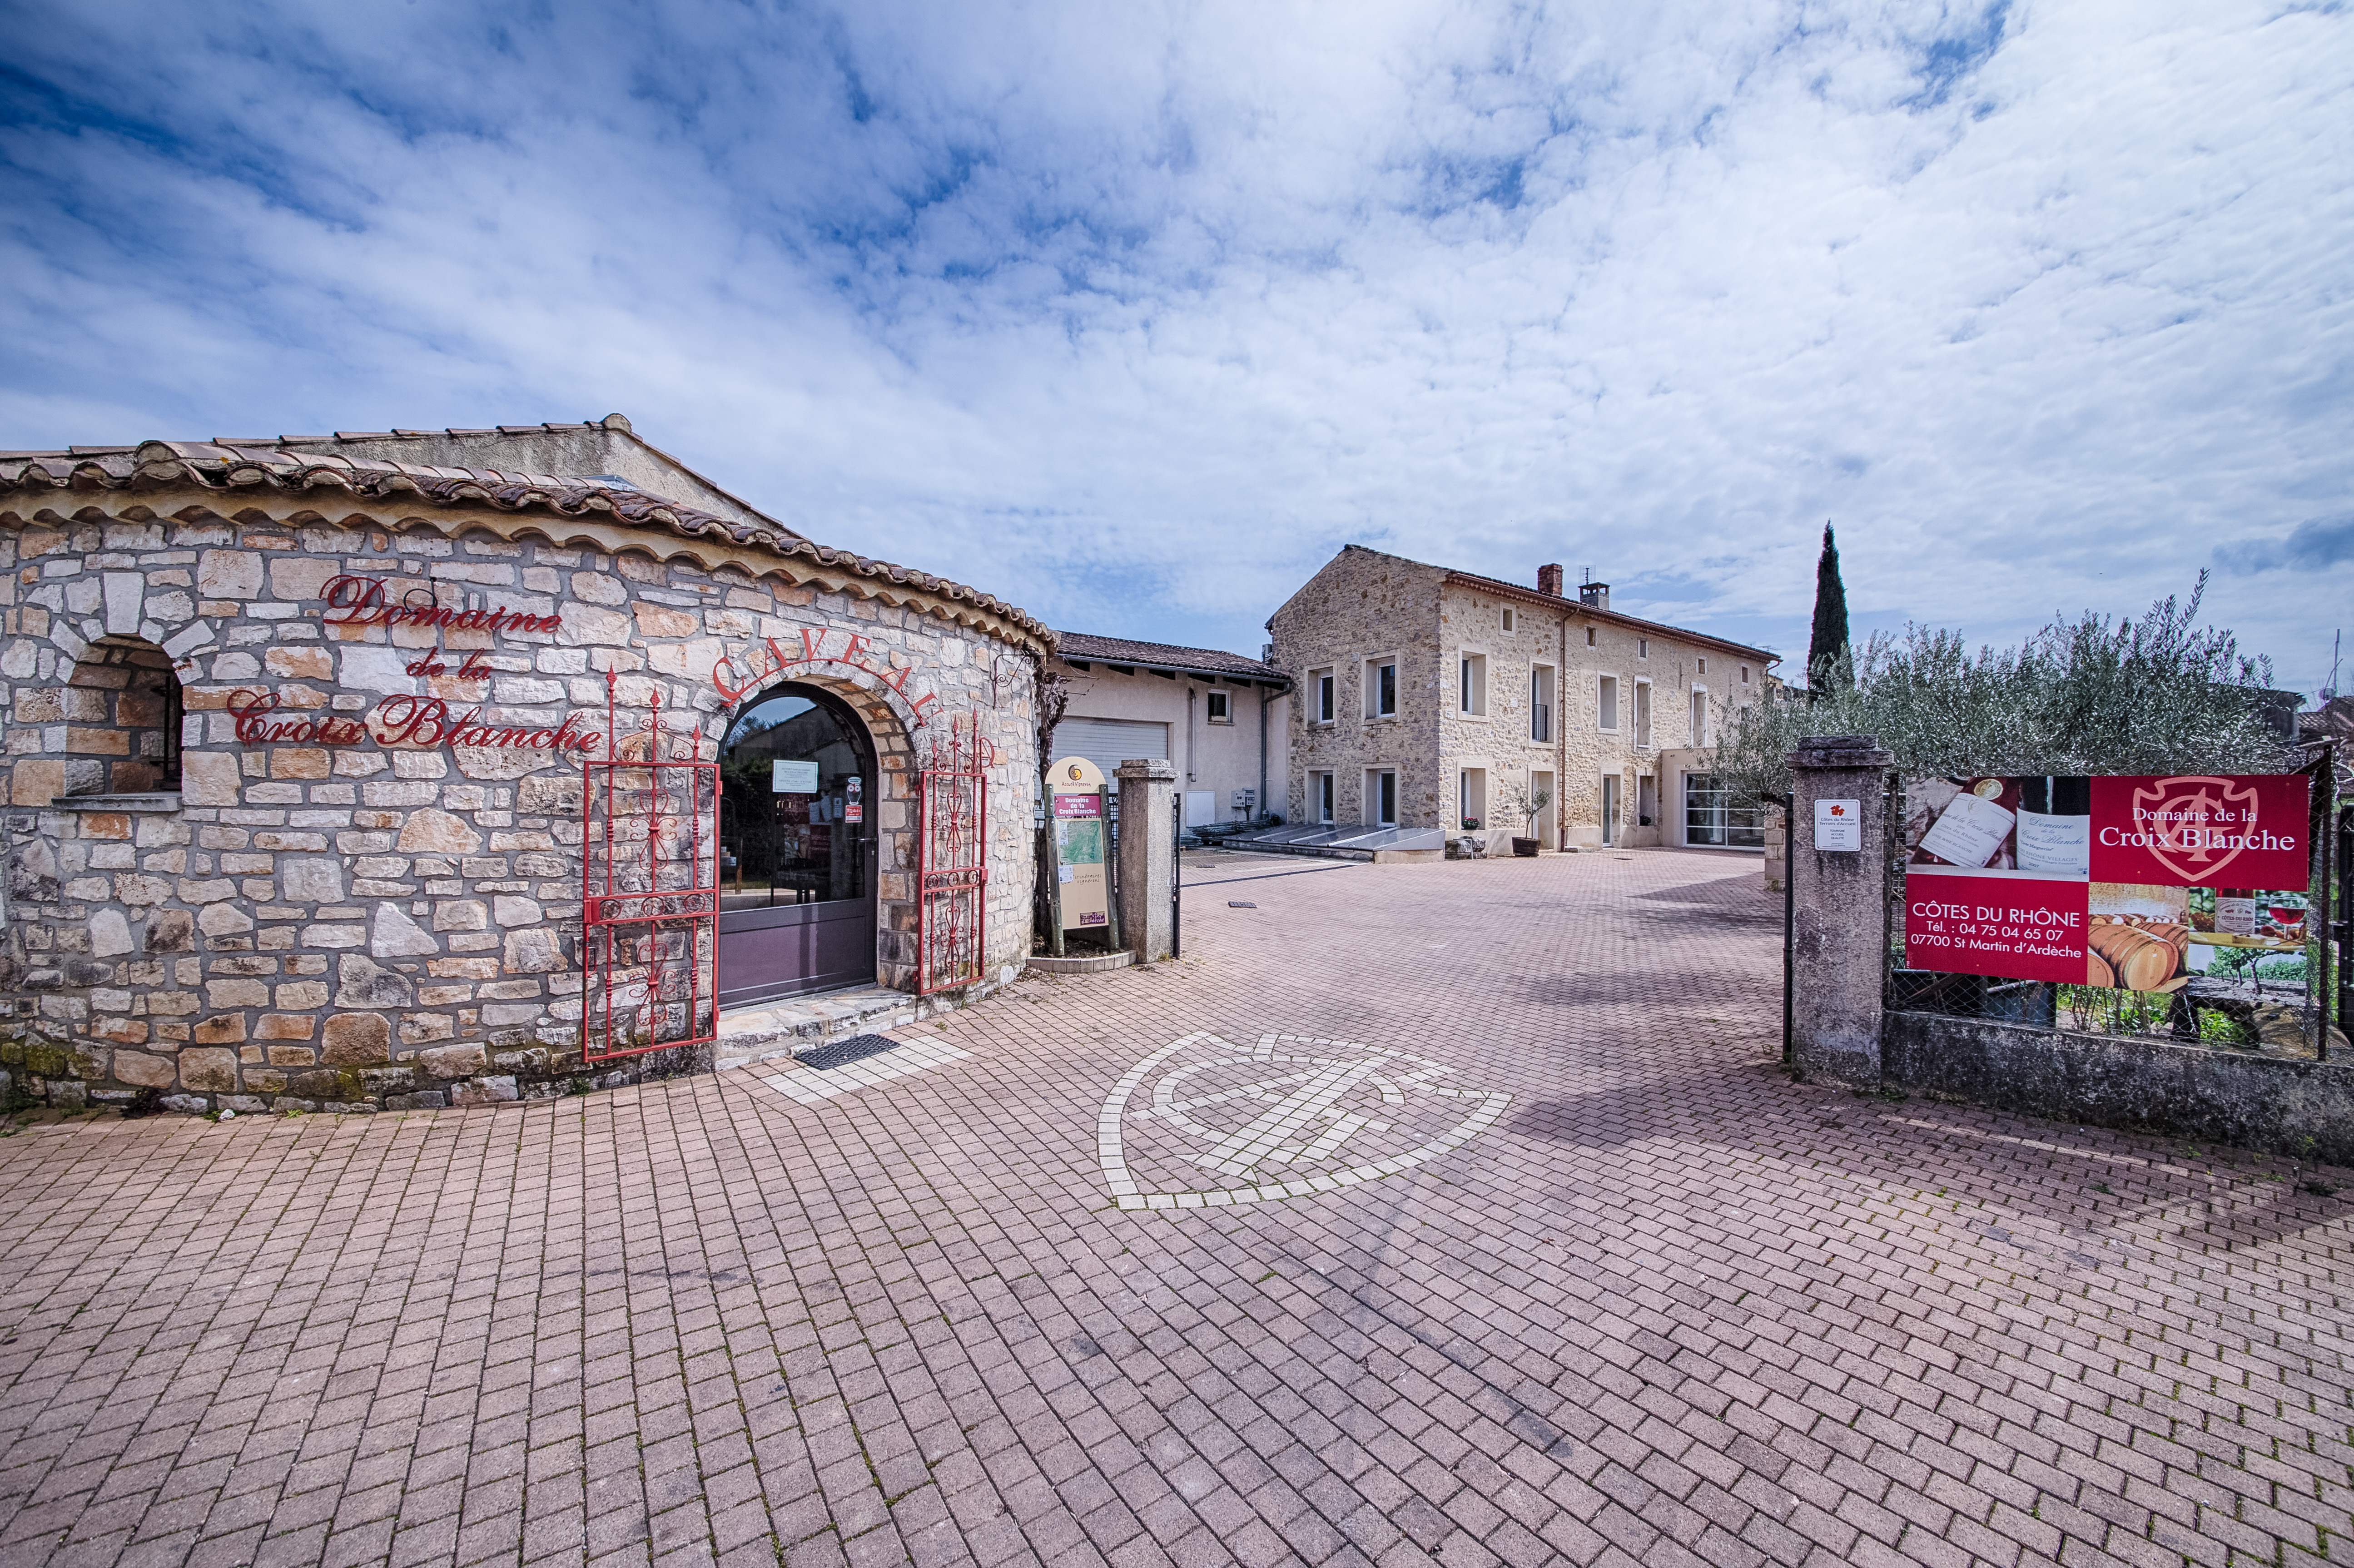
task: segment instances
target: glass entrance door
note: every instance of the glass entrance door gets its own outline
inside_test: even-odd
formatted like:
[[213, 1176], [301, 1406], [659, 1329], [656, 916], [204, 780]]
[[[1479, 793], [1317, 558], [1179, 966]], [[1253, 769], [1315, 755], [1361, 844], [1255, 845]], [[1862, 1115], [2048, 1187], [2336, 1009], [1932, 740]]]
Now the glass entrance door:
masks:
[[875, 799], [879, 786], [872, 746], [863, 725], [840, 701], [815, 688], [787, 683], [764, 693], [737, 715], [722, 749], [721, 898], [718, 920], [718, 994], [723, 1009], [874, 980], [875, 976]]

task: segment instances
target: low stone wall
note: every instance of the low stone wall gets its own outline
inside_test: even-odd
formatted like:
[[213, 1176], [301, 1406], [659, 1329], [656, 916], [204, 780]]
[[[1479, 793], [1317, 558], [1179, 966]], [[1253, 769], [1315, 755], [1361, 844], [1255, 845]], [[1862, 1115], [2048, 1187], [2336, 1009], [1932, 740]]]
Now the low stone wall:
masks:
[[2123, 1039], [2045, 1030], [1993, 1021], [1892, 1012], [1885, 1016], [1882, 1057], [1882, 1083], [2047, 1118], [2124, 1128], [2152, 1128], [2277, 1154], [2354, 1165], [2354, 1063], [2283, 1060], [2151, 1039]]

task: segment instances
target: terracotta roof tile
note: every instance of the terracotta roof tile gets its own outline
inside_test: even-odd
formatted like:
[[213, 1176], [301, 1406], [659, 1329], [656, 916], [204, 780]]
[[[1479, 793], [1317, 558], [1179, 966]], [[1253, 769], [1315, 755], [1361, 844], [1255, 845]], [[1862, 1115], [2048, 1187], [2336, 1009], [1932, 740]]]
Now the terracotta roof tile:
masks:
[[[1051, 648], [1055, 633], [1018, 608], [984, 592], [917, 570], [822, 546], [768, 519], [737, 522], [637, 489], [561, 476], [396, 462], [320, 451], [290, 450], [271, 442], [222, 440], [208, 442], [144, 441], [136, 447], [74, 448], [62, 451], [0, 454], [0, 495], [69, 489], [150, 490], [180, 483], [222, 493], [262, 484], [290, 493], [333, 487], [364, 498], [411, 495], [443, 505], [482, 504], [510, 512], [540, 511], [575, 518], [602, 514], [635, 525], [665, 528], [684, 537], [710, 536], [786, 558], [800, 557], [974, 606], [1001, 618]], [[328, 445], [324, 438], [305, 438], [315, 446]]]

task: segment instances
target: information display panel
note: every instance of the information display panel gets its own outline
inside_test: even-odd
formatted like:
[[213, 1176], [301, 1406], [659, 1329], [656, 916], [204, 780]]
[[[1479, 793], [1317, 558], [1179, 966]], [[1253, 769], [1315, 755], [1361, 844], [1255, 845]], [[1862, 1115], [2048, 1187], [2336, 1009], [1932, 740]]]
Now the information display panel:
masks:
[[2175, 991], [2220, 962], [2242, 973], [2303, 962], [2307, 936], [2309, 780], [2305, 775], [2266, 776], [2065, 776], [1914, 779], [1906, 784], [1904, 926], [1907, 966], [1919, 969], [2154, 991]]

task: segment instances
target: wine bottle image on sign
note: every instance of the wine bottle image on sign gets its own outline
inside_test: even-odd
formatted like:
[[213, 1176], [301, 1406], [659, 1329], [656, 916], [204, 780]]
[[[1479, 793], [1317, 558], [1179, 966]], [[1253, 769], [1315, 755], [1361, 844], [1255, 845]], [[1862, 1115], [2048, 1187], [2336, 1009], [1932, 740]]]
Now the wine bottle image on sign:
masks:
[[2016, 836], [2018, 869], [2082, 879], [2089, 875], [2091, 832], [2091, 793], [2088, 777], [2028, 777], [2020, 779]]

